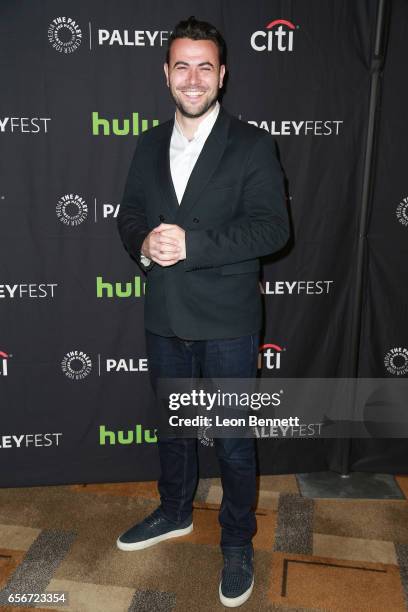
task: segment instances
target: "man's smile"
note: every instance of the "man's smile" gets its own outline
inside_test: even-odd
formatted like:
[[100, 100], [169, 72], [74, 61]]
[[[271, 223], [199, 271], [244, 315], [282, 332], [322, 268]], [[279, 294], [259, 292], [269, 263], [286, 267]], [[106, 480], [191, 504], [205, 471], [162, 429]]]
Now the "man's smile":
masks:
[[187, 99], [192, 100], [197, 99], [204, 95], [205, 92], [203, 91], [191, 90], [182, 90], [181, 92]]

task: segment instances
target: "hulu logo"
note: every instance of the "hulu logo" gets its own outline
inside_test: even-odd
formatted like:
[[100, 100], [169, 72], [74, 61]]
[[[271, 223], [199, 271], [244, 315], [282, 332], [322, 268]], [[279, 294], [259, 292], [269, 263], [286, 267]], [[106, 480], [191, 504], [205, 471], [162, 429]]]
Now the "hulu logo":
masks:
[[[141, 133], [149, 129], [148, 119], [143, 119], [139, 120], [139, 113], [137, 112], [132, 113], [132, 119], [113, 119], [111, 120], [100, 117], [98, 112], [92, 112], [92, 135], [100, 135], [100, 133], [105, 136], [111, 135], [111, 129], [113, 135], [121, 136], [125, 136], [131, 133], [135, 136], [137, 136]], [[159, 119], [153, 119], [151, 128], [157, 126], [159, 123]]]
[[137, 424], [134, 430], [122, 431], [124, 430], [118, 430], [117, 432], [106, 429], [105, 425], [100, 425], [99, 430], [99, 444], [102, 445], [108, 444], [113, 445], [119, 444], [123, 445], [147, 443], [157, 443], [157, 438], [155, 432], [157, 430], [143, 429], [142, 425]]
[[129, 282], [121, 283], [122, 282], [111, 283], [103, 281], [103, 277], [99, 276], [96, 279], [96, 290], [97, 298], [101, 298], [106, 297], [111, 298], [115, 297], [124, 298], [133, 297], [140, 298], [145, 292], [145, 282], [142, 283], [140, 276], [135, 276], [133, 282]]

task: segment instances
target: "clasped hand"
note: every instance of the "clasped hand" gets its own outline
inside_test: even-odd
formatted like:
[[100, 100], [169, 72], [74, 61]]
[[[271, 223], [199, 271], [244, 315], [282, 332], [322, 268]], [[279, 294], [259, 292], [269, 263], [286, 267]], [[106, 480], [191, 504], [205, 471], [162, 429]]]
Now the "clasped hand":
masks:
[[185, 231], [177, 225], [162, 223], [151, 231], [145, 239], [141, 250], [142, 254], [161, 266], [165, 267], [173, 265], [179, 261], [186, 258]]

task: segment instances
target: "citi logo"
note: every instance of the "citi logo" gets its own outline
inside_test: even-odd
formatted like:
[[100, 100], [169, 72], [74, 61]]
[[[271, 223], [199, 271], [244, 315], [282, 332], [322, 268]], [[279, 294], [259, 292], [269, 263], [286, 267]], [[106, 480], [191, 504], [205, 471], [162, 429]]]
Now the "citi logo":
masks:
[[287, 51], [289, 52], [293, 51], [293, 32], [297, 27], [290, 21], [282, 19], [276, 19], [266, 25], [265, 30], [261, 30], [254, 32], [251, 36], [250, 42], [252, 49], [259, 52], [264, 51], [272, 51], [276, 49], [281, 52]]
[[[149, 121], [146, 119], [139, 119], [139, 112], [133, 112], [131, 118], [119, 119], [115, 118], [111, 120], [100, 117], [98, 112], [92, 112], [92, 134], [96, 136], [101, 135], [108, 136], [112, 135], [121, 136], [125, 136], [130, 134], [137, 136], [141, 133], [149, 129]], [[151, 127], [156, 127], [159, 123], [159, 119], [151, 119]]]
[[267, 343], [259, 347], [258, 362], [258, 369], [261, 370], [264, 364], [267, 370], [280, 369], [281, 365], [281, 354], [284, 349], [276, 344]]
[[139, 444], [146, 443], [157, 443], [156, 430], [143, 429], [142, 425], [137, 424], [134, 430], [122, 431], [124, 430], [112, 431], [106, 429], [105, 425], [100, 425], [99, 430], [99, 444], [103, 446], [107, 444], [112, 445], [120, 444], [121, 445]]
[[97, 298], [114, 298], [112, 297], [125, 298], [132, 297], [139, 298], [143, 296], [145, 292], [145, 282], [142, 283], [140, 276], [135, 276], [133, 281], [123, 283], [121, 282], [111, 283], [103, 280], [101, 276], [96, 277], [96, 292]]
[[3, 351], [0, 351], [0, 375], [5, 376], [9, 375], [8, 374], [8, 359], [12, 356]]

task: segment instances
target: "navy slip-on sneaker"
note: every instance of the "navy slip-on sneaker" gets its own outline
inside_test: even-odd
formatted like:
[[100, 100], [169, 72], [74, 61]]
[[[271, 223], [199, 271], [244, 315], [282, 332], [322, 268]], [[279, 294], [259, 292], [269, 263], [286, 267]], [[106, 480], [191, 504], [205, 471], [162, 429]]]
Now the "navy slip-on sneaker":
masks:
[[251, 543], [245, 546], [223, 547], [222, 551], [224, 559], [224, 566], [221, 576], [221, 581], [219, 587], [219, 595], [221, 603], [227, 607], [238, 607], [248, 600], [252, 592], [254, 584], [253, 554], [253, 545]]
[[192, 515], [184, 521], [179, 523], [172, 522], [165, 518], [160, 507], [159, 507], [139, 523], [130, 528], [117, 539], [117, 546], [120, 550], [127, 551], [131, 551], [143, 549], [168, 539], [187, 535], [193, 531]]

